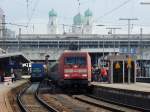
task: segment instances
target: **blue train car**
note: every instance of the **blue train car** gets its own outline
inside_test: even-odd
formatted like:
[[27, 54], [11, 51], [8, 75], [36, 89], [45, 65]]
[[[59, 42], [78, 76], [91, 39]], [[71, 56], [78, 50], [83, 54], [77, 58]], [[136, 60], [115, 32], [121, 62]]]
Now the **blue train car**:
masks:
[[44, 79], [45, 75], [44, 68], [43, 64], [39, 63], [33, 63], [31, 67], [31, 82], [32, 82], [36, 81], [34, 82], [38, 81], [42, 81]]

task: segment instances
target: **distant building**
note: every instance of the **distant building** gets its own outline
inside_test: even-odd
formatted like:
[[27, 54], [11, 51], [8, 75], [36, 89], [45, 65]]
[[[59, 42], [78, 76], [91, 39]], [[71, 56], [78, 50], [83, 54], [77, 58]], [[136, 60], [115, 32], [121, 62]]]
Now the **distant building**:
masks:
[[78, 13], [78, 14], [74, 16], [73, 21], [72, 32], [76, 34], [92, 34], [92, 30], [93, 22], [92, 20], [93, 16], [92, 12], [88, 9], [87, 9], [84, 14], [84, 16], [80, 13]]
[[[65, 32], [65, 26], [64, 28], [65, 25], [63, 24], [64, 25], [63, 27], [63, 31], [64, 31], [63, 33], [68, 33], [79, 34], [92, 34], [93, 32], [93, 14], [91, 10], [89, 9], [87, 9], [84, 13], [84, 15], [83, 15], [80, 13], [76, 14], [73, 19], [73, 24], [71, 25], [72, 29], [72, 33], [70, 29], [69, 28], [69, 32]], [[49, 19], [47, 27], [47, 33], [50, 34], [57, 34], [59, 33], [58, 28], [58, 17], [56, 11], [53, 9], [49, 11]]]
[[5, 24], [2, 23], [5, 23], [5, 17], [4, 12], [0, 7], [0, 37], [1, 39], [4, 35]]
[[48, 34], [57, 34], [58, 32], [58, 23], [57, 14], [55, 10], [53, 8], [50, 12], [49, 10], [49, 19], [48, 26], [47, 31], [48, 29]]
[[84, 19], [83, 32], [85, 34], [92, 34], [93, 33], [92, 29], [93, 31], [93, 16], [92, 12], [88, 9], [87, 9], [84, 14], [84, 17], [85, 21]]
[[78, 14], [74, 16], [73, 20], [72, 33], [79, 34], [83, 33], [83, 27], [84, 19], [84, 15], [83, 17], [81, 13], [78, 13]]

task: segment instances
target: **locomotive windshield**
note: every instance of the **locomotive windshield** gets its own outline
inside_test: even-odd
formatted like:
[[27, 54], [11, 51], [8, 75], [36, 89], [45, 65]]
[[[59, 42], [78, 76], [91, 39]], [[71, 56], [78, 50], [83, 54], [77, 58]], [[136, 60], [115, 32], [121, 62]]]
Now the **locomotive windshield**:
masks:
[[65, 60], [65, 64], [68, 65], [86, 65], [86, 58], [84, 57], [66, 57]]

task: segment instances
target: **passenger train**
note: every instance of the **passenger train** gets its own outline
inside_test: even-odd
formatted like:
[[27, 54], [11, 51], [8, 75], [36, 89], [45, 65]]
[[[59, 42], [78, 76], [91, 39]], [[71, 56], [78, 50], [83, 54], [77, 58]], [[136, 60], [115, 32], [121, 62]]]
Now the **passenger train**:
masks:
[[88, 85], [88, 84], [91, 80], [91, 59], [88, 53], [87, 52], [75, 51], [65, 51], [60, 57], [57, 63], [53, 64], [50, 69], [49, 76], [51, 80], [55, 81], [58, 85], [65, 86], [72, 86], [76, 85], [79, 86], [83, 86], [83, 87]]

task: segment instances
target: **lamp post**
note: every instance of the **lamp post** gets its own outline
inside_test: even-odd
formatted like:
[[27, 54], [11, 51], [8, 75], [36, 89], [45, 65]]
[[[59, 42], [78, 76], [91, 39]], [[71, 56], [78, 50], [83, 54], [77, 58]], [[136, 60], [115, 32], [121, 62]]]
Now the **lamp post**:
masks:
[[140, 28], [140, 60], [141, 58], [140, 62], [141, 72], [141, 76], [144, 75], [143, 72], [144, 74], [143, 69], [143, 40], [142, 42], [143, 38], [143, 28]]
[[130, 84], [131, 80], [130, 82], [131, 76], [131, 59], [130, 55], [131, 51], [130, 44], [130, 27], [131, 21], [139, 20], [136, 18], [120, 18], [119, 20], [129, 21], [128, 22], [128, 66], [127, 64], [128, 68], [128, 84]]

